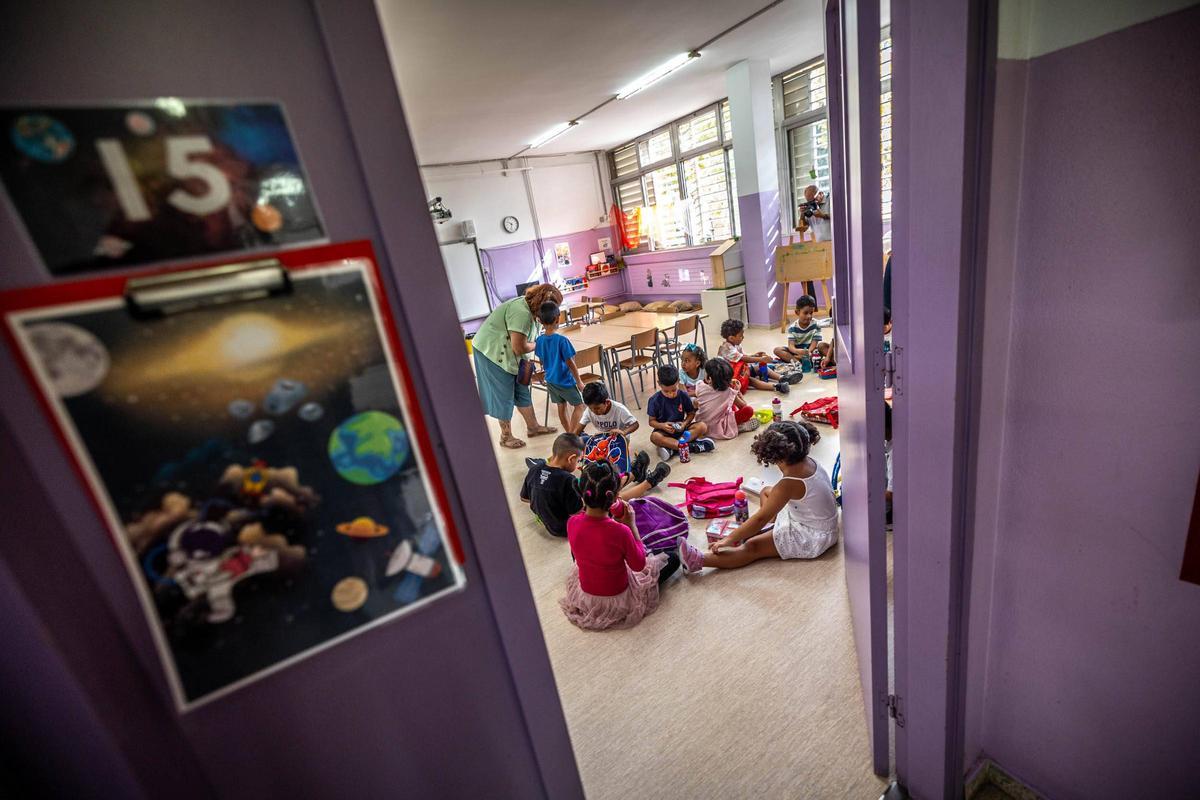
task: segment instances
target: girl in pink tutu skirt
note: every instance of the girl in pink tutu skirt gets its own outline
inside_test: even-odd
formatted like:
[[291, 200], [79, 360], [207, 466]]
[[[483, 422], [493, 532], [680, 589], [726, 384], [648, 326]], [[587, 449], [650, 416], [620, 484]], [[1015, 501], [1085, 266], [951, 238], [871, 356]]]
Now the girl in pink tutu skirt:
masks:
[[559, 602], [568, 619], [578, 627], [590, 630], [631, 627], [658, 607], [659, 587], [680, 567], [676, 554], [647, 554], [637, 530], [634, 509], [627, 504], [617, 500], [620, 478], [614, 467], [605, 461], [586, 465], [579, 481], [585, 509], [567, 521], [568, 542], [576, 565], [567, 582], [565, 596]]

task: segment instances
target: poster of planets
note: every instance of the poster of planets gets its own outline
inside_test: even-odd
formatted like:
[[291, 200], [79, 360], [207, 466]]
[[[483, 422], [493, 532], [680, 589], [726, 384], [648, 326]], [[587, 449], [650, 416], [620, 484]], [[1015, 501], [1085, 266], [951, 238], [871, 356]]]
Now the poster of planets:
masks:
[[0, 177], [48, 270], [57, 275], [215, 253], [264, 248], [323, 239], [324, 228], [282, 106], [276, 103], [195, 101], [166, 97], [142, 104], [102, 107], [0, 108]]
[[[290, 269], [291, 291], [281, 296], [215, 305], [153, 319], [135, 319], [118, 296], [14, 309], [0, 294], [8, 333], [53, 412], [107, 519], [155, 635], [178, 707], [186, 710], [463, 586], [464, 581], [441, 481], [436, 475], [419, 408], [412, 408], [404, 389], [411, 379], [396, 348], [374, 264], [369, 258], [349, 258]], [[308, 251], [291, 251], [288, 261], [302, 261]], [[61, 283], [34, 292], [63, 291]]]

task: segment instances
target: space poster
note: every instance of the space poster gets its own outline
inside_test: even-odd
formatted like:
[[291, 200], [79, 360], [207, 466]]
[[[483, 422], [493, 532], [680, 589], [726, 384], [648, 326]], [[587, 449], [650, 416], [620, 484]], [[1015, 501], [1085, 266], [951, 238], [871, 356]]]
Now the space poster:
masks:
[[8, 311], [7, 331], [50, 408], [104, 515], [142, 602], [179, 708], [185, 710], [462, 586], [464, 577], [455, 557], [444, 498], [418, 409], [411, 408], [403, 389], [407, 376], [392, 333], [375, 266], [369, 258], [347, 258], [290, 271], [291, 292], [282, 296], [211, 306], [154, 319], [136, 319], [118, 295]]

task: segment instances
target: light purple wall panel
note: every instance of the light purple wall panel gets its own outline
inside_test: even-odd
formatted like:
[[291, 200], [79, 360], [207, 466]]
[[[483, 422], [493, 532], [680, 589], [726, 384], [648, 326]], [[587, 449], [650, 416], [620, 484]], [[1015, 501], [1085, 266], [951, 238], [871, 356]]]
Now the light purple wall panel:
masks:
[[982, 750], [1056, 799], [1194, 796], [1200, 748], [1200, 588], [1177, 580], [1200, 457], [1196, 347], [1200, 339], [1200, 160], [1196, 144], [1200, 126], [1200, 7], [1180, 12], [1030, 61], [1013, 304], [1012, 375], [1007, 397], [1002, 497], [996, 539]]
[[[553, 278], [556, 270], [560, 271], [563, 278], [583, 276], [593, 252], [600, 252], [597, 239], [606, 237], [615, 242], [611, 229], [604, 227], [540, 239], [542, 250], [537, 247], [537, 239], [499, 247], [494, 247], [481, 250], [484, 265], [491, 270], [498, 297], [492, 299], [502, 301], [514, 297], [516, 284], [543, 279], [540, 265], [544, 264], [549, 275]], [[586, 294], [606, 297], [622, 295], [624, 287], [618, 275], [595, 280], [594, 290]], [[566, 242], [570, 247], [571, 266], [559, 269], [555, 255], [555, 245]]]
[[658, 299], [699, 301], [701, 291], [711, 287], [711, 261], [709, 256], [716, 244], [700, 247], [629, 255], [625, 256], [626, 266], [627, 294], [633, 299], [643, 303]]
[[745, 273], [747, 303], [750, 322], [757, 325], [777, 325], [781, 319], [781, 291], [775, 280], [774, 249], [780, 242], [780, 200], [778, 191], [761, 192], [737, 197], [742, 236], [740, 242]]

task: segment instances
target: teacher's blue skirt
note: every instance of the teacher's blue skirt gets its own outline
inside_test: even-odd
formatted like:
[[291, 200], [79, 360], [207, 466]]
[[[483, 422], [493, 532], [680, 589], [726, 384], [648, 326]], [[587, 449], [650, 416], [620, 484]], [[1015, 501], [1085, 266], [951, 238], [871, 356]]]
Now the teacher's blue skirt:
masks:
[[507, 372], [498, 365], [476, 350], [473, 354], [478, 388], [485, 414], [496, 419], [506, 421], [511, 419], [514, 407], [528, 407], [533, 405], [530, 387], [519, 384], [515, 375]]

